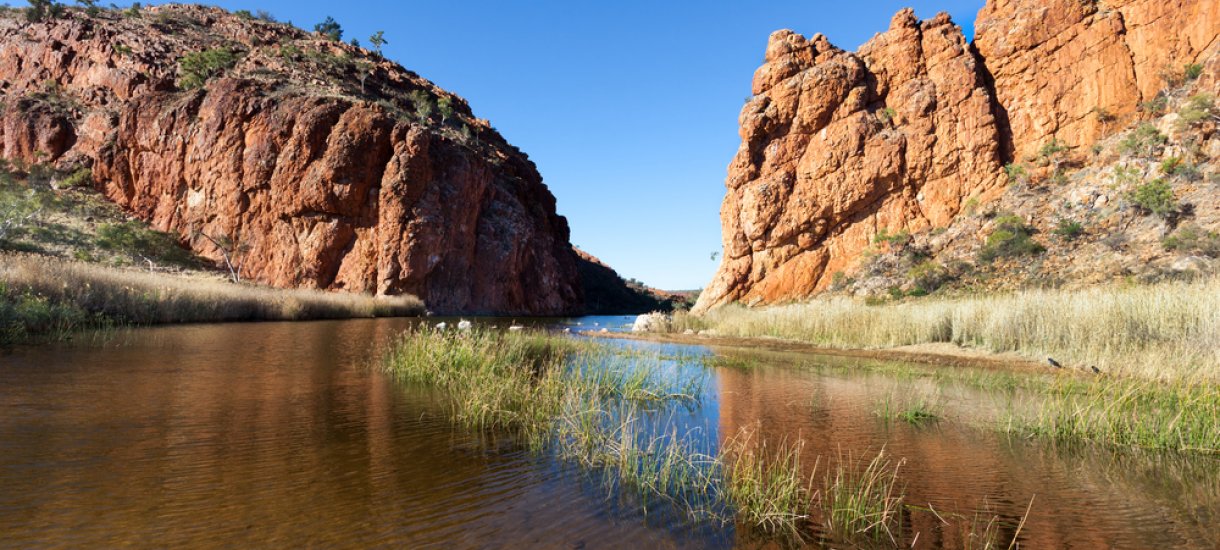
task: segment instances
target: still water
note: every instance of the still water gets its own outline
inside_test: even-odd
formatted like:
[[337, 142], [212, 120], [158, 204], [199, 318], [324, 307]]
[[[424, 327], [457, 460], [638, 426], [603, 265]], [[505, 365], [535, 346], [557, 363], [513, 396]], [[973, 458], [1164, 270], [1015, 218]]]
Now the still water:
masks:
[[[646, 516], [630, 500], [607, 495], [601, 482], [558, 461], [456, 429], [446, 418], [442, 399], [426, 389], [397, 383], [373, 368], [377, 356], [412, 320], [371, 320], [178, 326], [125, 331], [104, 341], [81, 341], [0, 352], [0, 547], [231, 546], [562, 548], [694, 548], [751, 546], [757, 541], [732, 525], [691, 525], [656, 509]], [[808, 368], [810, 359], [755, 352], [769, 366], [754, 369], [712, 368], [702, 404], [684, 424], [702, 425], [712, 440], [748, 427], [774, 439], [803, 439], [809, 460], [878, 451], [907, 459], [900, 472], [909, 503], [958, 516], [985, 509], [1010, 534], [1031, 509], [1019, 539], [1026, 548], [1216, 548], [1220, 540], [1214, 528], [1220, 506], [1220, 460], [1058, 447], [1035, 441], [1016, 440], [951, 420], [921, 427], [881, 422], [874, 413], [879, 399], [912, 392], [944, 391], [878, 375], [850, 375]], [[904, 524], [905, 538], [921, 548], [959, 548], [966, 541], [932, 514], [913, 511]], [[967, 418], [989, 407], [987, 395], [963, 391], [943, 394], [947, 418]], [[544, 322], [576, 329], [622, 328], [626, 317]], [[704, 348], [668, 346], [665, 352], [693, 356], [710, 352]]]

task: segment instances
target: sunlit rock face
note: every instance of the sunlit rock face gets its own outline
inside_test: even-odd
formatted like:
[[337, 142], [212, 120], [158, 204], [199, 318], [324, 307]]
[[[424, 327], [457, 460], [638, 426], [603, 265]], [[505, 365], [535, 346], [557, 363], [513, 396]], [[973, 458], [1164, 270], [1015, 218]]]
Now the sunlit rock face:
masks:
[[975, 43], [970, 43], [944, 13], [920, 23], [909, 9], [897, 13], [889, 28], [852, 53], [835, 48], [820, 34], [808, 39], [787, 30], [771, 35], [763, 64], [754, 75], [753, 94], [740, 113], [741, 146], [729, 167], [721, 214], [724, 250], [722, 265], [697, 305], [700, 310], [735, 301], [756, 305], [806, 298], [830, 285], [834, 274], [854, 265], [879, 232], [915, 231], [948, 224], [972, 198], [982, 203], [1003, 193], [1003, 164], [1028, 157], [1052, 139], [1073, 148], [1088, 147], [1107, 130], [1129, 122], [1142, 102], [1154, 98], [1185, 64], [1203, 63], [1220, 49], [1220, 3], [1200, 0], [1163, 1], [990, 0], [978, 15]]
[[[50, 161], [62, 168], [91, 167], [96, 187], [132, 214], [180, 237], [196, 252], [217, 260], [221, 254], [212, 239], [240, 243], [242, 278], [276, 286], [418, 295], [438, 313], [565, 314], [582, 312], [584, 303], [567, 221], [556, 213], [555, 199], [526, 155], [505, 141], [486, 121], [474, 117], [464, 100], [367, 51], [283, 25], [242, 18], [214, 8], [170, 5], [143, 9], [139, 17], [125, 17], [112, 10], [90, 18], [77, 9], [60, 19], [30, 24], [17, 12], [0, 19], [0, 155], [29, 163]], [[226, 47], [235, 53], [235, 64], [194, 90], [183, 87], [179, 59], [185, 54]], [[423, 94], [434, 108], [431, 115], [418, 111], [411, 94]]]

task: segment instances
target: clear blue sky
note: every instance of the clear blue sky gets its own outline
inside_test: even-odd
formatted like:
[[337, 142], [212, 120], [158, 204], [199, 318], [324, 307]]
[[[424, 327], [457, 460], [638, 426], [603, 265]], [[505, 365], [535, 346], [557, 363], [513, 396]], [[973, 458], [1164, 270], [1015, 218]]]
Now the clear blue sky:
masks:
[[413, 1], [223, 0], [216, 4], [229, 9], [264, 9], [307, 30], [330, 14], [345, 28], [345, 39], [358, 38], [363, 44], [376, 29], [386, 31], [386, 55], [443, 87], [468, 99], [476, 115], [487, 119], [534, 160], [572, 228], [572, 242], [608, 263], [622, 274], [666, 290], [704, 287], [718, 266], [709, 256], [721, 249], [719, 215], [727, 166], [738, 146], [737, 117], [771, 32], [786, 27], [808, 36], [820, 32], [841, 48], [852, 50], [887, 27], [894, 13], [909, 5], [923, 20], [947, 10], [970, 38], [973, 21], [984, 0], [831, 1], [808, 0], [648, 2], [636, 0], [605, 2], [565, 1]]

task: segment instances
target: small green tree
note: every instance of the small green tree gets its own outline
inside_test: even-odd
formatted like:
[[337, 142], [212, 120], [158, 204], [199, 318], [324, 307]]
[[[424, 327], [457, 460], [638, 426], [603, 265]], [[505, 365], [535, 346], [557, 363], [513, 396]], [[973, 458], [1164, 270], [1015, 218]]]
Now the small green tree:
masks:
[[379, 30], [369, 37], [369, 42], [373, 47], [374, 51], [378, 56], [382, 56], [382, 47], [388, 43], [384, 36], [384, 31]]
[[408, 94], [417, 114], [422, 121], [426, 121], [431, 118], [435, 108], [431, 94], [423, 90], [416, 90]]
[[1186, 64], [1183, 69], [1183, 74], [1184, 80], [1188, 82], [1196, 80], [1202, 75], [1204, 68], [1203, 64]]
[[85, 11], [88, 16], [92, 17], [96, 16], [101, 12], [101, 8], [97, 6], [97, 0], [76, 0], [77, 4], [78, 4], [85, 8]]
[[27, 21], [34, 23], [57, 19], [63, 17], [65, 13], [65, 9], [64, 5], [52, 0], [28, 0], [30, 7], [26, 10], [25, 14]]
[[442, 118], [442, 123], [446, 122], [454, 115], [454, 110], [452, 98], [448, 96], [445, 96], [438, 99], [437, 104], [438, 110]]
[[1168, 98], [1163, 91], [1151, 99], [1150, 100], [1139, 103], [1138, 107], [1143, 112], [1152, 115], [1160, 115], [1164, 113], [1168, 105]]
[[1068, 147], [1056, 138], [1052, 138], [1052, 140], [1044, 144], [1039, 150], [1038, 157], [1044, 164], [1050, 164], [1053, 168], [1053, 176], [1057, 178], [1060, 176], [1062, 164], [1065, 160]]
[[334, 17], [327, 16], [325, 20], [319, 23], [314, 26], [314, 31], [336, 42], [342, 41], [343, 31], [341, 27], [333, 18]]
[[1156, 215], [1162, 218], [1166, 218], [1178, 212], [1180, 208], [1170, 184], [1163, 179], [1157, 178], [1136, 188], [1127, 195], [1127, 199], [1143, 213]]
[[1109, 110], [1103, 107], [1097, 106], [1092, 109], [1092, 111], [1101, 125], [1103, 134], [1107, 133], [1107, 131], [1110, 125], [1117, 120], [1117, 116]]
[[1084, 229], [1081, 223], [1071, 220], [1065, 219], [1061, 219], [1053, 231], [1053, 233], [1061, 237], [1066, 240], [1073, 240], [1084, 234]]

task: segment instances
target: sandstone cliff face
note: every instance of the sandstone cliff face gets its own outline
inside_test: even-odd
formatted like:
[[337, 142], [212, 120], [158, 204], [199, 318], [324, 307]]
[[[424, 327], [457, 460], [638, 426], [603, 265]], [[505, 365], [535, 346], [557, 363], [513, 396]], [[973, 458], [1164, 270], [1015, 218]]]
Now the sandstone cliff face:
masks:
[[895, 16], [888, 31], [874, 38], [854, 54], [835, 48], [820, 34], [808, 40], [787, 30], [771, 35], [764, 65], [754, 74], [753, 95], [740, 116], [743, 144], [729, 167], [728, 192], [722, 210], [725, 251], [722, 267], [699, 301], [702, 308], [732, 301], [771, 303], [806, 296], [829, 285], [833, 274], [854, 261], [880, 229], [920, 229], [948, 222], [970, 197], [990, 198], [1002, 190], [1000, 132], [993, 114], [993, 97], [960, 29], [943, 15], [920, 24], [909, 9]]
[[1071, 147], [1090, 147], [1099, 137], [1132, 119], [1140, 103], [1155, 98], [1186, 64], [1200, 63], [1220, 49], [1220, 2], [1205, 0], [989, 0], [980, 13], [976, 25], [976, 46], [994, 80], [995, 93], [1011, 125], [1013, 158], [1026, 158], [1053, 138]]
[[1074, 149], [1090, 148], [1102, 133], [1115, 131], [1136, 116], [1140, 103], [1155, 97], [1185, 64], [1206, 62], [1220, 49], [1220, 3], [1201, 0], [989, 0], [979, 15], [972, 45], [944, 13], [921, 23], [906, 9], [895, 16], [889, 29], [850, 54], [834, 47], [820, 34], [808, 40], [787, 30], [771, 35], [763, 66], [754, 74], [753, 95], [740, 114], [742, 145], [730, 166], [721, 214], [725, 249], [720, 269], [701, 297], [697, 310], [737, 301], [752, 305], [797, 300], [829, 287], [834, 275], [856, 265], [878, 234], [946, 227], [968, 203], [985, 203], [1005, 193], [1004, 164], [1026, 159], [1053, 138]]
[[[272, 285], [418, 295], [435, 311], [448, 313], [563, 314], [582, 310], [582, 293], [566, 220], [555, 213], [555, 201], [531, 162], [483, 121], [472, 116], [465, 102], [400, 67], [361, 50], [281, 25], [240, 18], [212, 8], [162, 5], [129, 18], [110, 11], [91, 18], [74, 9], [65, 19], [35, 24], [0, 18], [0, 89], [5, 107], [0, 123], [1, 155], [13, 159], [91, 166], [96, 185], [113, 201], [159, 229], [178, 233], [192, 249], [217, 260], [222, 254], [216, 243], [235, 242], [242, 277]], [[233, 66], [193, 91], [179, 86], [179, 56], [218, 47], [236, 54]]]

